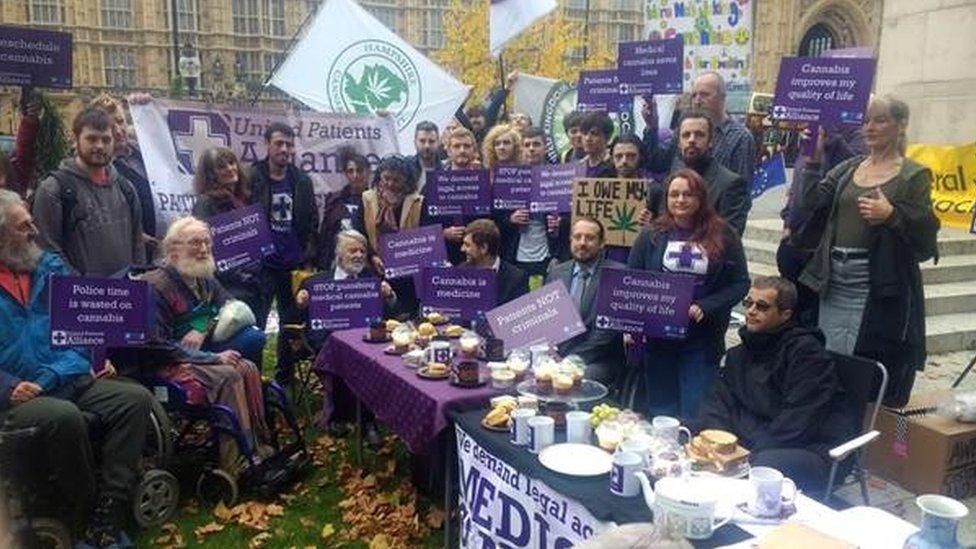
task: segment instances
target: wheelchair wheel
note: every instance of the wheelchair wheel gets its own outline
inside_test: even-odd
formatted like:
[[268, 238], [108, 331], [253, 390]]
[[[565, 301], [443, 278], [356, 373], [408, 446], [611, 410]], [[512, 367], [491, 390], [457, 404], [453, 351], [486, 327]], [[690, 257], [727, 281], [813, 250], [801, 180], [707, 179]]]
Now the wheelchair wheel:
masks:
[[138, 527], [143, 528], [160, 525], [173, 518], [178, 513], [179, 495], [179, 483], [175, 476], [165, 470], [153, 469], [146, 472], [136, 487], [132, 499], [133, 514]]
[[72, 546], [70, 530], [62, 522], [55, 519], [43, 517], [31, 520], [30, 525], [30, 534], [33, 538], [28, 546], [46, 549], [70, 549]]
[[144, 470], [167, 468], [173, 455], [173, 435], [169, 417], [162, 405], [154, 399], [150, 412], [150, 419], [146, 442], [144, 446], [143, 464]]
[[196, 489], [197, 496], [203, 501], [212, 505], [222, 502], [229, 507], [236, 503], [239, 495], [239, 491], [237, 482], [234, 477], [222, 469], [217, 468], [204, 471], [197, 480]]

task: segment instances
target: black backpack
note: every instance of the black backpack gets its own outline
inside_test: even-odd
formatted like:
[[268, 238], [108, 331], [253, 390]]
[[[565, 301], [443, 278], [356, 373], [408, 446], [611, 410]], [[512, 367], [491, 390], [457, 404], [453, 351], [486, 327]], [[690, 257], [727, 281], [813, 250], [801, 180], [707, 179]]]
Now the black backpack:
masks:
[[[68, 234], [72, 231], [83, 218], [75, 215], [75, 210], [78, 202], [77, 193], [78, 181], [73, 177], [64, 175], [59, 169], [47, 174], [58, 182], [59, 194], [62, 210], [62, 232], [61, 237], [63, 242]], [[120, 184], [120, 188], [128, 205], [133, 222], [142, 218], [138, 206], [136, 192], [131, 183], [124, 178], [117, 178]], [[33, 210], [33, 201], [36, 196], [36, 191], [31, 197], [31, 210]]]

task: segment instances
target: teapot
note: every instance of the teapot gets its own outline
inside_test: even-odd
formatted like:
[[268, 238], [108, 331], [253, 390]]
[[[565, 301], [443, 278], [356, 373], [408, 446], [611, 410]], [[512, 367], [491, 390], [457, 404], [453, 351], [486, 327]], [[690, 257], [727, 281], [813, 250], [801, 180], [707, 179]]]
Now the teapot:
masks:
[[[707, 539], [719, 528], [730, 521], [735, 510], [730, 504], [722, 502], [720, 497], [707, 478], [689, 476], [661, 478], [652, 485], [650, 479], [644, 471], [634, 473], [641, 485], [645, 502], [652, 511], [656, 529], [670, 538]], [[716, 516], [720, 506], [725, 508], [722, 515]]]

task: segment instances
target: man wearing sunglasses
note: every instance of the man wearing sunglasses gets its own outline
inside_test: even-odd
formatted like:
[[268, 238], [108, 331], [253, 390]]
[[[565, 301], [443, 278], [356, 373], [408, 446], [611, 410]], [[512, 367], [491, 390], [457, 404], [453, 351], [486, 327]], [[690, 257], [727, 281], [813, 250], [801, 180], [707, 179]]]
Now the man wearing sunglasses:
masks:
[[831, 357], [824, 348], [824, 336], [818, 329], [798, 326], [793, 320], [797, 294], [794, 284], [782, 277], [757, 277], [742, 304], [746, 311], [746, 325], [738, 331], [743, 344], [728, 350], [725, 366], [703, 403], [696, 427], [725, 430], [738, 436], [741, 444], [752, 452], [750, 464], [776, 468], [794, 481], [802, 491], [815, 493], [825, 488], [830, 467], [829, 449], [851, 438], [856, 431], [852, 416], [846, 413], [842, 388]]

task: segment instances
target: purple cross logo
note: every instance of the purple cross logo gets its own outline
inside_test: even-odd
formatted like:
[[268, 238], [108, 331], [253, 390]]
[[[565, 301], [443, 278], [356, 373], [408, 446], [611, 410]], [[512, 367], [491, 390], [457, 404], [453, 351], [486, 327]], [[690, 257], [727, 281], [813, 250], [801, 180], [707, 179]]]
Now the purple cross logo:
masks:
[[201, 111], [189, 111], [173, 109], [168, 112], [167, 121], [172, 137], [178, 160], [187, 173], [193, 174], [196, 159], [204, 150], [216, 146], [230, 147], [230, 129], [225, 119], [216, 113]]
[[694, 251], [691, 245], [687, 243], [681, 246], [681, 252], [668, 252], [668, 259], [678, 259], [678, 266], [684, 268], [691, 268], [695, 261], [703, 259], [703, 255], [699, 252]]
[[292, 200], [289, 195], [282, 193], [274, 195], [274, 202], [272, 205], [272, 216], [275, 221], [291, 221]]

